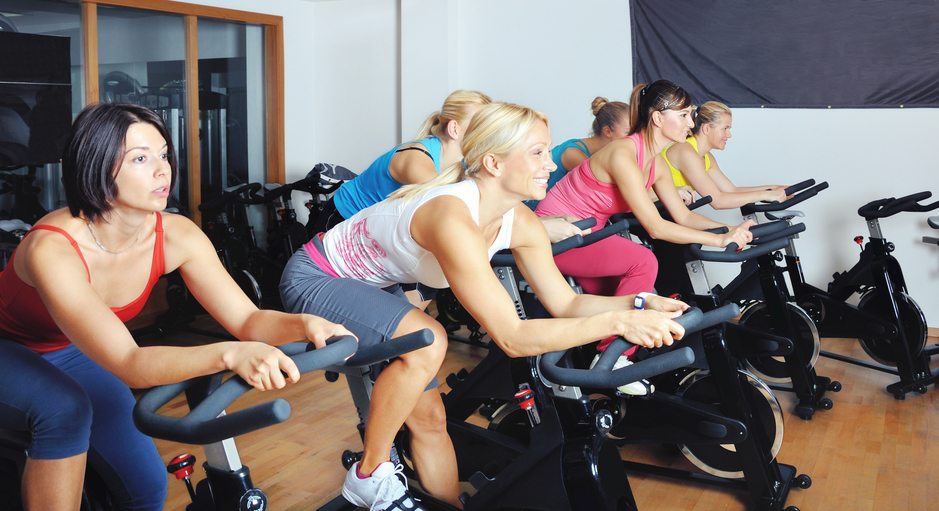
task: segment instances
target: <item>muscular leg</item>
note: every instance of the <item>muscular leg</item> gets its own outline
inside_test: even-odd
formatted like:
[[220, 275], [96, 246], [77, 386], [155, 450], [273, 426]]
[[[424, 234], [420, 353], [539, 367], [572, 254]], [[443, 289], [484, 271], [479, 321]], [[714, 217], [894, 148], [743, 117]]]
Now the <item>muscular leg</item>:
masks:
[[[394, 438], [400, 428], [411, 415], [422, 400], [426, 386], [434, 378], [442, 363], [446, 352], [447, 342], [446, 333], [442, 326], [422, 311], [412, 310], [405, 315], [394, 334], [395, 337], [429, 327], [434, 333], [434, 341], [432, 345], [404, 355], [390, 364], [381, 373], [372, 391], [369, 415], [365, 433], [364, 454], [359, 466], [362, 473], [370, 473], [382, 462], [387, 461]], [[448, 441], [443, 454], [437, 452], [433, 454], [445, 461], [441, 464], [434, 464], [436, 470], [450, 470], [455, 474], [455, 457], [452, 446]], [[422, 407], [422, 416], [427, 417], [429, 412]]]
[[25, 511], [64, 510], [78, 510], [80, 506], [86, 459], [86, 453], [62, 459], [46, 460], [28, 458], [25, 466], [22, 483], [22, 494]]
[[457, 507], [463, 507], [458, 498], [460, 491], [456, 458], [453, 445], [446, 428], [446, 413], [438, 389], [431, 389], [424, 392], [411, 415], [405, 422], [411, 434], [411, 451], [415, 467], [423, 487], [431, 494]]

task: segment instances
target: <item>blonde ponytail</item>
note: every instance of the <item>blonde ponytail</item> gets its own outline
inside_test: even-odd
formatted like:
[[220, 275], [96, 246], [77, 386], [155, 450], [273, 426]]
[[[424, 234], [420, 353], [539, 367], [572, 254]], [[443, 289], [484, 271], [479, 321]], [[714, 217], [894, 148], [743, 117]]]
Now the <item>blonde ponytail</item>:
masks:
[[404, 186], [389, 195], [389, 199], [402, 199], [409, 200], [432, 188], [461, 181], [466, 178], [472, 178], [481, 170], [483, 158], [488, 154], [504, 157], [523, 144], [534, 124], [539, 121], [548, 124], [548, 119], [544, 114], [520, 105], [496, 102], [482, 107], [473, 117], [461, 141], [461, 149], [465, 159], [453, 165], [428, 182]]
[[447, 96], [440, 110], [427, 118], [413, 140], [420, 140], [433, 135], [441, 137], [445, 136], [445, 127], [451, 121], [462, 122], [466, 120], [472, 110], [492, 102], [489, 96], [481, 92], [470, 90], [456, 90]]

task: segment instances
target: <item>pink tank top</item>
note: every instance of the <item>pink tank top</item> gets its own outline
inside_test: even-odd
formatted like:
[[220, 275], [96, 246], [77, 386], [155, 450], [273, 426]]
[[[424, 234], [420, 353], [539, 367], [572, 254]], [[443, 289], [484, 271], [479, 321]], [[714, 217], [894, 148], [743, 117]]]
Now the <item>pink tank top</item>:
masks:
[[[553, 187], [549, 191], [545, 199], [539, 202], [535, 212], [538, 216], [569, 215], [579, 218], [595, 218], [599, 226], [603, 226], [612, 215], [632, 211], [615, 184], [598, 181], [590, 167], [589, 157], [572, 170]], [[645, 150], [641, 135], [639, 131], [629, 136], [637, 148], [637, 164], [639, 169], [643, 168], [645, 160]], [[648, 192], [655, 179], [655, 162], [653, 161], [645, 187]]]

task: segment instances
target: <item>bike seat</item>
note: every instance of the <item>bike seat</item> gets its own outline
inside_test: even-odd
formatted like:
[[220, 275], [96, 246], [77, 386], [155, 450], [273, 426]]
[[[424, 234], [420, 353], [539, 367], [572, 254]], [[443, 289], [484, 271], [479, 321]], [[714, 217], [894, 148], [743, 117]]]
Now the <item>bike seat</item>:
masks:
[[769, 211], [763, 213], [768, 219], [773, 220], [790, 220], [796, 217], [804, 217], [805, 215], [802, 211], [792, 210], [781, 210], [783, 211], [769, 212]]

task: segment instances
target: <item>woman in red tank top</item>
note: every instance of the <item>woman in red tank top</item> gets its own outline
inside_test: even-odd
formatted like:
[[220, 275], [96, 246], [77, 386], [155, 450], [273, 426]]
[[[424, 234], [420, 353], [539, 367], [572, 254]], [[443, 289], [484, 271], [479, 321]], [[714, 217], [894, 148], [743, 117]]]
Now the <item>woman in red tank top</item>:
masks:
[[[26, 509], [78, 509], [87, 453], [89, 449], [115, 472], [128, 484], [147, 477], [153, 481], [117, 494], [122, 498], [149, 509], [162, 509], [166, 482], [163, 468], [151, 440], [135, 430], [129, 413], [134, 401], [127, 388], [146, 388], [230, 369], [260, 390], [279, 388], [300, 378], [295, 364], [273, 346], [305, 337], [321, 347], [330, 336], [349, 333], [344, 327], [314, 316], [257, 309], [223, 268], [210, 241], [196, 225], [181, 215], [163, 214], [176, 177], [176, 160], [171, 138], [158, 114], [136, 105], [98, 104], [85, 108], [75, 120], [61, 165], [68, 207], [47, 214], [21, 243], [0, 278], [0, 410], [0, 428], [28, 427], [32, 439], [22, 485]], [[195, 347], [138, 347], [124, 323], [140, 312], [158, 277], [178, 269], [191, 292], [203, 306], [237, 340]]]

